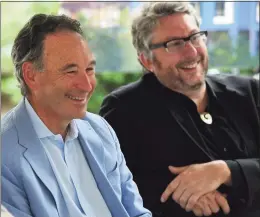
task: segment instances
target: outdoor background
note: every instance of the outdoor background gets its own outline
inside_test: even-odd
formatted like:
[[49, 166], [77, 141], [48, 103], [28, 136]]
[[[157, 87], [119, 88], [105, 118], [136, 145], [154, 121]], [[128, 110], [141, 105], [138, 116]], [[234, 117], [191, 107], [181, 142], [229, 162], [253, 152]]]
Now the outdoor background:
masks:
[[[1, 9], [1, 109], [1, 115], [18, 103], [21, 97], [14, 74], [14, 69], [11, 59], [11, 50], [14, 39], [18, 32], [31, 16], [37, 13], [65, 14], [77, 19], [81, 22], [86, 37], [97, 59], [97, 75], [98, 84], [94, 94], [91, 99], [88, 106], [88, 110], [95, 113], [99, 111], [100, 105], [105, 95], [121, 85], [137, 80], [142, 75], [141, 68], [137, 60], [136, 53], [132, 43], [130, 30], [133, 17], [139, 13], [141, 6], [144, 2], [66, 2], [60, 1], [58, 2], [1, 2]], [[209, 31], [208, 45], [210, 62], [209, 73], [229, 73], [238, 74], [242, 76], [252, 76], [259, 65], [259, 2], [230, 2], [221, 1], [217, 2], [192, 2], [196, 8], [202, 19], [201, 29]]]

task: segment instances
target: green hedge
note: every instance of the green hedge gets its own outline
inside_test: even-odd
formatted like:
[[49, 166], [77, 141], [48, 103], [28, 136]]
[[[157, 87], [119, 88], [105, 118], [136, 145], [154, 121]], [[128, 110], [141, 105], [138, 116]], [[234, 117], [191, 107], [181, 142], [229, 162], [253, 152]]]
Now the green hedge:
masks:
[[88, 105], [88, 111], [95, 113], [98, 113], [101, 104], [105, 96], [111, 92], [115, 89], [121, 86], [137, 80], [142, 76], [142, 73], [130, 73], [110, 72], [105, 72], [107, 73], [103, 73], [97, 74], [97, 86], [95, 91]]

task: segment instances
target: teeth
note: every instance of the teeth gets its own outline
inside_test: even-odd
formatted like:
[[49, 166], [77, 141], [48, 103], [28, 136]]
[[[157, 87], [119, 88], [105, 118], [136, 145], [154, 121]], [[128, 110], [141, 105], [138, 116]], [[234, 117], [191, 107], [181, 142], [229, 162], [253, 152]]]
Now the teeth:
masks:
[[194, 64], [191, 64], [187, 65], [181, 67], [183, 68], [190, 68], [188, 69], [192, 68], [195, 68], [197, 65], [197, 63], [192, 63]]
[[79, 97], [67, 96], [69, 98], [73, 100], [77, 100], [80, 101], [86, 99], [84, 98]]

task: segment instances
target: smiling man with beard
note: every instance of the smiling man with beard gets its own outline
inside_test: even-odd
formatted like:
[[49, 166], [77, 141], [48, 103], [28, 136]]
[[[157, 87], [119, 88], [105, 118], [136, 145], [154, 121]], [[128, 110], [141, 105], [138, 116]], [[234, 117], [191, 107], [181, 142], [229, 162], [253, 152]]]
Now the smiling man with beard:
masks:
[[200, 30], [200, 21], [191, 5], [184, 2], [157, 2], [146, 5], [139, 16], [133, 22], [132, 29], [133, 43], [137, 51], [139, 60], [146, 72], [141, 79], [133, 83], [115, 90], [105, 98], [101, 108], [100, 113], [114, 128], [118, 136], [127, 164], [132, 172], [144, 201], [144, 205], [152, 211], [155, 217], [184, 217], [205, 216], [256, 217], [260, 215], [260, 141], [259, 106], [258, 101], [259, 85], [254, 79], [231, 76], [206, 76], [208, 68], [208, 56], [206, 44], [207, 38], [207, 31]]

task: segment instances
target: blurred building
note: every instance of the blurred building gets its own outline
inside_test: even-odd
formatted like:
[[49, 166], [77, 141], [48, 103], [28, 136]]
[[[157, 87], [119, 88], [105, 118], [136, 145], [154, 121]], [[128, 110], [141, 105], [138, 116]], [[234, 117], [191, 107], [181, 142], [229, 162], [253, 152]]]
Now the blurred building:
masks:
[[202, 19], [201, 29], [207, 30], [211, 33], [214, 32], [215, 34], [223, 32], [228, 34], [231, 39], [233, 43], [236, 43], [239, 36], [244, 36], [248, 40], [249, 44], [249, 48], [251, 56], [256, 56], [259, 51], [259, 2], [237, 2], [220, 1], [216, 2], [191, 2], [197, 9]]
[[[249, 51], [252, 56], [256, 56], [259, 52], [259, 2], [255, 1], [244, 2], [236, 1], [234, 2], [224, 1], [206, 2], [200, 1], [190, 1], [194, 6], [202, 19], [201, 29], [209, 31], [209, 41], [214, 41], [214, 38], [218, 38], [218, 34], [226, 34], [231, 40], [234, 46], [237, 46], [239, 36], [243, 36], [249, 44]], [[120, 27], [120, 11], [125, 8], [129, 8], [132, 17], [141, 10], [141, 5], [145, 2], [131, 1], [126, 1], [122, 2], [118, 1], [86, 2], [61, 2], [61, 13], [65, 13], [73, 17], [80, 11], [91, 21], [91, 25], [98, 26], [102, 28]]]
[[120, 13], [124, 8], [128, 8], [131, 9], [132, 7], [132, 2], [126, 2], [128, 1], [123, 2], [117, 1], [83, 1], [79, 2], [75, 1], [61, 1], [61, 6], [59, 14], [60, 13], [65, 14], [75, 18], [77, 17], [79, 12], [87, 19], [89, 20], [89, 24], [93, 26], [97, 26], [103, 28], [110, 28], [119, 27], [120, 25]]

